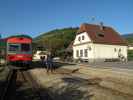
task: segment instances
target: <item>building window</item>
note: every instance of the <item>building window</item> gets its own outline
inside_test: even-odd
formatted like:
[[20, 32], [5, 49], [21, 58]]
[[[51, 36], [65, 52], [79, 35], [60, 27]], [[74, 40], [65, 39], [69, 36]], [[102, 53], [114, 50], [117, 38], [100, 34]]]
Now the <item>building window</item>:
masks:
[[117, 50], [115, 47], [114, 49], [115, 53]]
[[85, 38], [83, 34], [82, 39], [83, 41]]
[[121, 48], [120, 47], [119, 52], [121, 52]]
[[79, 57], [79, 50], [76, 50], [76, 56]]
[[80, 57], [83, 57], [83, 50], [80, 50]]
[[85, 57], [88, 57], [88, 49], [85, 49], [84, 52]]
[[81, 37], [78, 37], [79, 42], [81, 39]]
[[19, 52], [20, 50], [20, 45], [18, 44], [9, 44], [9, 51], [12, 52]]
[[91, 51], [91, 47], [87, 48], [90, 50], [88, 51]]

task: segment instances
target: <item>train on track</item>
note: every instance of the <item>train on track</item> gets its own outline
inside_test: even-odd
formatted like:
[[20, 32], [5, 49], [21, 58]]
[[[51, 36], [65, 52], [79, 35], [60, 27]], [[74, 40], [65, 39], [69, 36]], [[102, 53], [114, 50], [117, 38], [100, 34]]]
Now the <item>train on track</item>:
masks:
[[16, 36], [11, 36], [6, 38], [0, 39], [0, 64], [11, 64], [15, 65], [13, 64], [18, 65], [30, 65], [32, 61], [32, 38], [30, 36], [26, 35], [14, 35]]

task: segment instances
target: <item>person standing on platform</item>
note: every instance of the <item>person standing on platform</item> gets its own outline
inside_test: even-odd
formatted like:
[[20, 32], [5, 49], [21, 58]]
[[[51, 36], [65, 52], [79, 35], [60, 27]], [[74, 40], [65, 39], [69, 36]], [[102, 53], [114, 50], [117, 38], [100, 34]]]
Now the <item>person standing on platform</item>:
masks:
[[46, 61], [46, 69], [48, 74], [50, 70], [52, 74], [54, 70], [53, 65], [53, 61], [52, 54], [50, 52], [47, 54]]
[[42, 67], [45, 67], [46, 63], [45, 64], [46, 60], [46, 57], [45, 56], [41, 56], [40, 59], [41, 59]]

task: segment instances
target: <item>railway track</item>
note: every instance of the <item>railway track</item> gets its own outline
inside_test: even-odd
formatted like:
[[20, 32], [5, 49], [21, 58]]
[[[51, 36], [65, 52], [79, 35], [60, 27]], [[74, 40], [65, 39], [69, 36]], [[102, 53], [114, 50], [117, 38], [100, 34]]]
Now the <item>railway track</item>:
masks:
[[17, 70], [10, 70], [8, 74], [5, 82], [2, 88], [2, 91], [4, 92], [1, 93], [0, 100], [8, 100], [11, 99], [9, 100], [14, 99], [13, 97], [15, 90], [14, 92], [15, 85], [16, 71]]
[[0, 96], [0, 100], [52, 100], [52, 99], [49, 94], [47, 90], [46, 89], [42, 89], [38, 83], [34, 80], [27, 70], [15, 70], [11, 69], [8, 74], [5, 84], [2, 90], [3, 91], [1, 95]]

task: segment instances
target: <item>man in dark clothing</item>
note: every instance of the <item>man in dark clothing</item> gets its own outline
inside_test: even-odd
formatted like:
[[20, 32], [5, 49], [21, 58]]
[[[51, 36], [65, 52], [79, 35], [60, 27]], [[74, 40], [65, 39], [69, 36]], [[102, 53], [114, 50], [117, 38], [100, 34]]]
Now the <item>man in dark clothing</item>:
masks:
[[53, 66], [53, 61], [51, 53], [49, 53], [46, 58], [46, 66], [47, 74], [50, 70], [53, 74], [54, 69]]
[[45, 65], [45, 56], [41, 56], [40, 58], [42, 63], [43, 68]]

